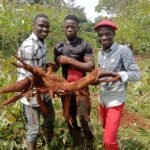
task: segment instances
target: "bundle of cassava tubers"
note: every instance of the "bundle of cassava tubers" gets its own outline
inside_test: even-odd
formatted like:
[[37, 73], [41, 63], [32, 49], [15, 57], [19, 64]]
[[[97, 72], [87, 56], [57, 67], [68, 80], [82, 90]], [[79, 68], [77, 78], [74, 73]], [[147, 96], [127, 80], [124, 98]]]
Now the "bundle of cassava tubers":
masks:
[[[53, 66], [50, 66], [46, 69], [36, 66], [37, 67], [32, 67], [32, 66], [23, 62], [19, 57], [15, 56], [20, 63], [16, 64], [17, 63], [13, 63], [16, 67], [25, 69], [27, 71], [33, 74], [32, 75], [32, 76], [24, 78], [24, 79], [7, 86], [0, 89], [0, 93], [7, 93], [18, 92], [17, 95], [3, 102], [0, 106], [1, 107], [12, 103], [20, 99], [25, 96], [28, 97], [32, 96], [36, 96], [37, 97], [37, 101], [39, 105], [41, 111], [45, 116], [48, 115], [48, 110], [47, 108], [41, 99], [40, 93], [41, 94], [49, 94], [51, 98], [56, 94], [61, 97], [62, 93], [65, 97], [63, 101], [63, 112], [64, 116], [69, 123], [72, 124], [71, 122], [71, 118], [69, 114], [70, 98], [70, 94], [74, 93], [77, 97], [77, 99], [79, 102], [81, 94], [83, 97], [84, 93], [83, 91], [82, 93], [82, 89], [87, 87], [88, 85], [98, 83], [98, 84], [102, 82], [110, 82], [118, 80], [120, 78], [116, 74], [104, 72], [103, 70], [99, 69], [95, 69], [90, 73], [84, 77], [76, 81], [70, 82], [59, 76], [52, 70]], [[105, 77], [112, 77], [110, 78], [103, 78]]]

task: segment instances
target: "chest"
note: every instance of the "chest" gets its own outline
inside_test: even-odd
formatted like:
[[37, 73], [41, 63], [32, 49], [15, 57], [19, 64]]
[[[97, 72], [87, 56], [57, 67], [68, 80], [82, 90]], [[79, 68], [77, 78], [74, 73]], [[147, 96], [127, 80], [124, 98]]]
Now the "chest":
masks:
[[106, 69], [108, 71], [120, 71], [122, 69], [123, 65], [123, 61], [121, 55], [122, 54], [118, 51], [112, 53], [111, 52], [109, 53], [105, 53], [99, 52], [98, 55], [98, 66], [103, 69]]
[[46, 45], [36, 44], [34, 48], [33, 54], [32, 58], [33, 56], [32, 60], [34, 65], [36, 66], [36, 65], [40, 66], [44, 66], [47, 61], [47, 50], [45, 46]]
[[62, 51], [62, 54], [77, 60], [82, 60], [84, 56], [84, 48], [83, 48], [81, 44], [80, 46], [80, 44], [75, 46], [67, 44], [65, 44]]
[[33, 54], [35, 58], [40, 58], [46, 55], [47, 51], [46, 47], [44, 46], [46, 45], [41, 45], [37, 43], [34, 45], [34, 50]]

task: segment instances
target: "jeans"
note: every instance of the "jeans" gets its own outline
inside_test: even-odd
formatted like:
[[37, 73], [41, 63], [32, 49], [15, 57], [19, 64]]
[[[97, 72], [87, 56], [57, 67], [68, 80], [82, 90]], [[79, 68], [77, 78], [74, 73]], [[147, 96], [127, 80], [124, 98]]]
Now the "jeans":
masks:
[[[40, 131], [40, 115], [41, 113], [39, 107], [34, 107], [28, 106], [23, 104], [23, 109], [25, 116], [27, 120], [27, 133], [26, 138], [27, 142], [34, 142], [36, 141]], [[50, 114], [46, 117], [43, 117], [44, 121], [42, 126], [46, 128], [54, 128], [55, 114], [54, 109], [52, 103], [52, 102], [53, 101], [49, 100], [44, 104], [48, 107], [49, 113]]]

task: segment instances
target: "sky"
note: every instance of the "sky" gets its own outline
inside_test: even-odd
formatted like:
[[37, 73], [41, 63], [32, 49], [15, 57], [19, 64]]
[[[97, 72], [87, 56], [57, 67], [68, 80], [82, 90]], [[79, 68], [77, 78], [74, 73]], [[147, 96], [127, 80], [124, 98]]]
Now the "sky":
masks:
[[[98, 15], [95, 11], [95, 6], [98, 4], [99, 0], [75, 0], [75, 6], [80, 6], [86, 8], [84, 10], [86, 14], [87, 19], [93, 21], [94, 23], [95, 17], [99, 16]], [[68, 0], [64, 0], [66, 1]]]
[[98, 16], [98, 15], [95, 11], [95, 6], [98, 4], [99, 0], [75, 0], [76, 5], [81, 5], [79, 6], [85, 7], [85, 11], [87, 19], [92, 20], [90, 21], [94, 21], [94, 18]]

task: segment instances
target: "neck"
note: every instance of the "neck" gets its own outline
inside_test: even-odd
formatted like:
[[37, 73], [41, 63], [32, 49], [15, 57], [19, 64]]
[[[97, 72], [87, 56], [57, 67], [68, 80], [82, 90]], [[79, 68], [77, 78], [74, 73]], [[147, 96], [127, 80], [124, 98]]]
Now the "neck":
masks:
[[110, 49], [111, 45], [112, 47], [113, 42], [108, 46], [103, 46], [103, 50], [106, 51], [109, 49]]
[[36, 33], [36, 32], [33, 31], [33, 33], [37, 36], [38, 40], [39, 40], [43, 43], [44, 43], [44, 39], [40, 38]]
[[43, 44], [44, 42], [44, 40], [40, 38], [38, 38]]
[[77, 36], [73, 38], [66, 38], [66, 42], [70, 44], [70, 43], [74, 43], [77, 39]]

